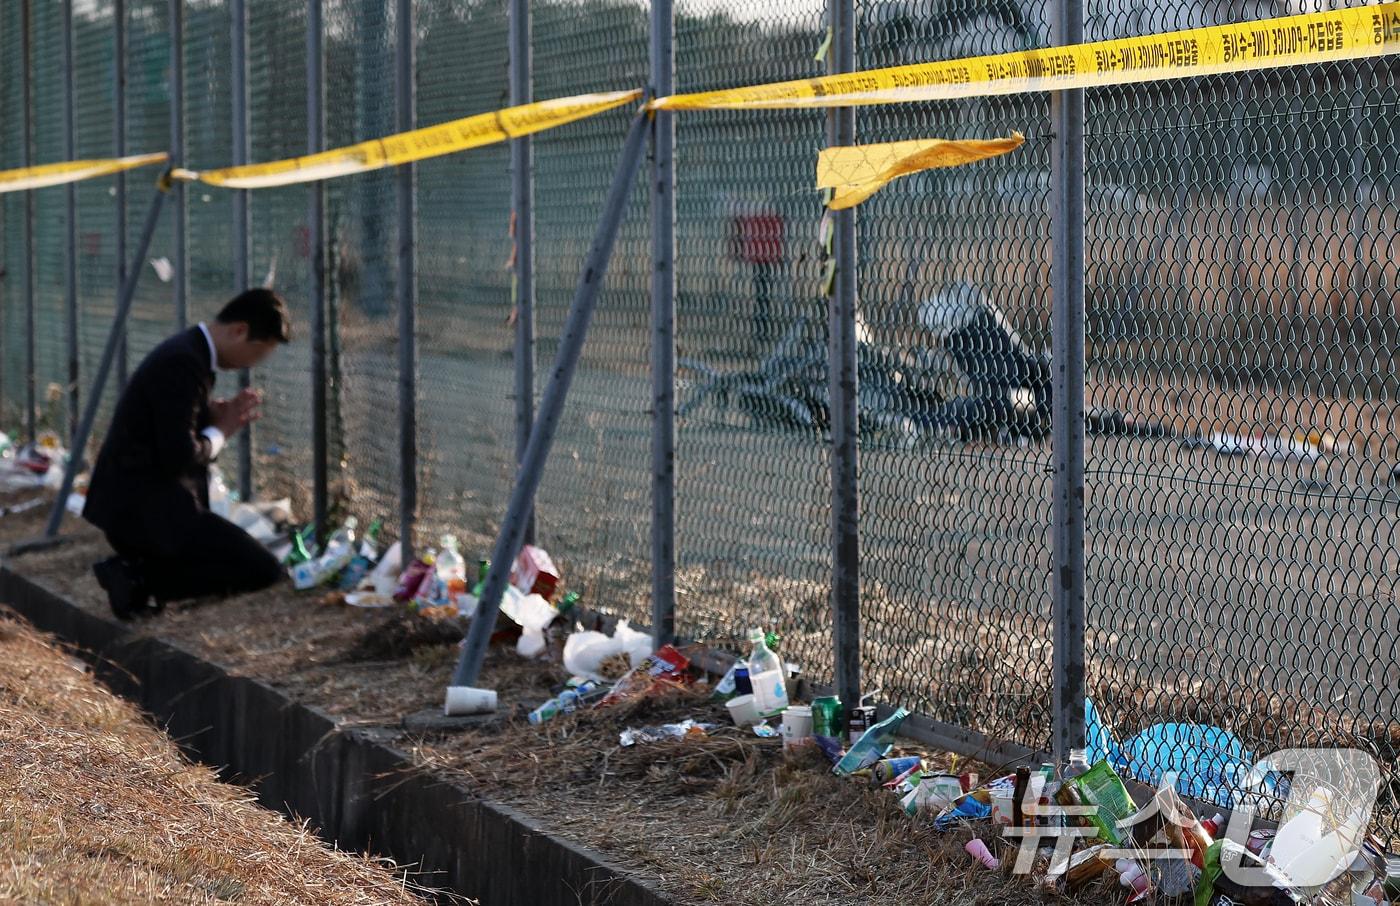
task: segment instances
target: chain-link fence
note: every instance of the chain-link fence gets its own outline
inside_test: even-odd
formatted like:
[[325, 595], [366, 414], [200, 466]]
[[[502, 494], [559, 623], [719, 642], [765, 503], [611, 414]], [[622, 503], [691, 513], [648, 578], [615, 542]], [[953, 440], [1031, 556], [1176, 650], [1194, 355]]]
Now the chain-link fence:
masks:
[[[1161, 721], [1226, 727], [1252, 752], [1330, 742], [1365, 747], [1393, 765], [1400, 734], [1394, 667], [1400, 620], [1395, 594], [1397, 259], [1397, 64], [1391, 57], [1090, 89], [1085, 112], [1085, 303], [1086, 689], [1121, 738]], [[859, 141], [1026, 135], [1015, 155], [909, 177], [862, 205], [855, 226], [860, 443], [860, 664], [863, 686], [944, 724], [1041, 750], [1051, 746], [1055, 596], [1064, 576], [1051, 539], [1059, 457], [1051, 442], [1054, 119], [1045, 93], [860, 108]], [[270, 400], [253, 440], [255, 486], [312, 515], [313, 420], [326, 419], [332, 509], [399, 523], [402, 467], [397, 394], [406, 379], [417, 401], [418, 544], [452, 530], [484, 555], [501, 519], [517, 462], [518, 381], [542, 389], [631, 111], [622, 109], [534, 137], [531, 210], [512, 197], [512, 148], [502, 144], [417, 164], [414, 342], [401, 343], [399, 178], [390, 170], [325, 183], [325, 299], [314, 299], [308, 186], [249, 192], [249, 227], [236, 220], [236, 193], [195, 183], [186, 188], [183, 255], [178, 217], [164, 219], [144, 268], [128, 330], [130, 366], [179, 323], [178, 286], [185, 280], [189, 322], [209, 317], [240, 283], [236, 248], [248, 245], [248, 282], [280, 288], [307, 340], [315, 304], [326, 306], [326, 412], [313, 410], [311, 343], [298, 342], [254, 376]], [[811, 679], [836, 680], [831, 590], [843, 564], [833, 548], [830, 378], [831, 216], [812, 187], [813, 156], [829, 141], [823, 110], [742, 110], [677, 115], [676, 625], [684, 637], [729, 643], [752, 625], [774, 625]], [[234, 160], [236, 73], [245, 72], [249, 158], [291, 157], [308, 150], [307, 2], [269, 0], [91, 0], [72, 5], [74, 147], [81, 158], [166, 149], [180, 135], [185, 166], [201, 170]], [[650, 619], [652, 424], [650, 190], [638, 180], [538, 499], [538, 535], [593, 606], [643, 624]], [[77, 185], [75, 219], [68, 221], [66, 187], [0, 195], [0, 416], [7, 431], [70, 430], [68, 331], [77, 329], [80, 395], [86, 395], [151, 185], [147, 171]], [[829, 42], [852, 41], [858, 69], [1050, 46], [1058, 5], [1025, 0], [860, 3], [852, 34], [835, 34], [823, 0], [754, 4], [683, 0], [675, 7], [675, 90], [696, 91], [824, 74]], [[435, 124], [510, 104], [510, 22], [525, 6], [510, 0], [421, 0], [412, 4], [416, 124]], [[14, 0], [0, 11], [0, 169], [65, 158], [64, 1]], [[530, 4], [535, 99], [648, 84], [648, 7], [620, 0]], [[399, 5], [390, 0], [323, 0], [326, 148], [395, 132]], [[1084, 39], [1095, 41], [1327, 7], [1196, 3], [1088, 6]], [[522, 324], [534, 327], [536, 367], [518, 355]], [[68, 271], [77, 269], [78, 322], [66, 317]], [[228, 40], [238, 13], [247, 19], [246, 55]], [[183, 108], [172, 118], [173, 64], [183, 73]], [[1400, 818], [1384, 810], [1382, 836], [1400, 837]], [[523, 254], [534, 292], [520, 294]]]

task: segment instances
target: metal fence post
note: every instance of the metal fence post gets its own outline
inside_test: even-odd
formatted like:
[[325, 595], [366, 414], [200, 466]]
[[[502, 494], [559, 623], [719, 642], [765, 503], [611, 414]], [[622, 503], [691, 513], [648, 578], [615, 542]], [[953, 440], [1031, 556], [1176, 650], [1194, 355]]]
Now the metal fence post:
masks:
[[[533, 173], [532, 139], [527, 135], [511, 141], [512, 213], [515, 251], [514, 266], [516, 328], [514, 353], [516, 408], [516, 453], [517, 465], [523, 456], [534, 420], [535, 368], [535, 327]], [[512, 106], [527, 104], [533, 101], [530, 0], [511, 0], [509, 8], [509, 101]], [[527, 520], [525, 543], [535, 543], [536, 513], [532, 510]]]
[[541, 395], [539, 408], [526, 450], [513, 485], [507, 511], [499, 529], [479, 605], [453, 675], [452, 685], [472, 685], [477, 681], [513, 562], [523, 542], [524, 530], [551, 447], [626, 208], [627, 199], [639, 170], [647, 132], [647, 114], [639, 112], [633, 121], [574, 294], [549, 379]]
[[[833, 568], [832, 604], [833, 618], [834, 676], [837, 694], [848, 707], [857, 704], [860, 694], [860, 578], [858, 453], [858, 356], [855, 327], [857, 296], [857, 251], [854, 207], [834, 212], [835, 283], [828, 307], [829, 331], [828, 391], [830, 402], [831, 452], [831, 513]], [[854, 71], [855, 33], [854, 0], [829, 0], [828, 11], [833, 37], [827, 68], [832, 74]], [[855, 144], [855, 110], [849, 107], [832, 109], [828, 115], [828, 144], [836, 147]]]
[[[415, 165], [405, 164], [398, 168], [398, 285], [399, 373], [400, 539], [405, 563], [412, 559], [417, 509], [418, 482], [416, 398], [417, 359], [416, 340], [416, 234]], [[399, 132], [414, 129], [415, 113], [414, 25], [412, 0], [397, 0], [396, 105]]]
[[[248, 41], [248, 18], [245, 0], [230, 0], [232, 60], [231, 84], [232, 98], [232, 164], [247, 164], [249, 156], [249, 123], [247, 107]], [[251, 252], [250, 235], [249, 190], [235, 190], [233, 200], [234, 221], [233, 232], [234, 290], [240, 293], [248, 288]], [[240, 498], [246, 502], [254, 498], [252, 458], [253, 442], [253, 425], [249, 424], [240, 434], [238, 440], [238, 486]], [[240, 389], [248, 389], [252, 384], [250, 371], [240, 370], [238, 381]]]
[[[183, 167], [184, 139], [184, 89], [183, 50], [184, 0], [169, 0], [170, 83], [171, 89], [169, 154], [171, 167]], [[185, 182], [177, 180], [172, 187], [174, 208], [173, 225], [175, 236], [175, 263], [174, 307], [177, 330], [185, 330], [188, 319], [188, 223], [187, 189]]]
[[[35, 193], [29, 190], [25, 195], [25, 226], [24, 245], [25, 267], [25, 354], [26, 410], [25, 424], [27, 439], [32, 442], [37, 437], [37, 420], [35, 323], [35, 245], [34, 238], [35, 216]], [[22, 167], [33, 167], [33, 131], [32, 26], [33, 0], [22, 0], [21, 16], [23, 129], [22, 146]]]
[[[77, 221], [77, 185], [70, 182], [66, 187], [66, 254], [65, 295], [68, 399], [66, 425], [67, 429], [67, 441], [75, 456], [81, 458], [83, 451], [74, 449], [72, 445], [77, 433], [80, 401], [79, 382], [79, 349]], [[74, 63], [73, 0], [64, 0], [62, 7], [64, 90], [63, 108], [65, 158], [71, 161], [77, 158], [76, 145]]]
[[[316, 544], [327, 536], [328, 500], [327, 409], [325, 254], [325, 183], [318, 180], [310, 185], [308, 204], [308, 249], [310, 261], [312, 445], [313, 495], [313, 514]], [[325, 116], [324, 109], [323, 0], [309, 0], [307, 26], [307, 113], [308, 153], [314, 154], [324, 149]]]
[[[669, 111], [658, 111], [653, 114], [651, 141], [652, 163], [650, 186], [652, 252], [651, 298], [652, 444], [652, 642], [657, 648], [673, 640], [675, 633], [675, 374], [676, 212], [674, 159], [675, 144], [674, 115]], [[650, 97], [663, 97], [674, 92], [674, 17], [672, 0], [651, 0]]]
[[[1085, 702], [1084, 407], [1084, 91], [1070, 90], [1052, 93], [1050, 111], [1053, 136], [1051, 153], [1052, 260], [1051, 275], [1052, 310], [1053, 484], [1052, 526], [1053, 566], [1051, 579], [1054, 634], [1052, 697], [1052, 750], [1058, 759], [1066, 758], [1070, 748], [1083, 748], [1085, 735]], [[1054, 45], [1078, 44], [1083, 40], [1083, 0], [1059, 0], [1054, 25]]]
[[[127, 78], [126, 55], [126, 0], [114, 0], [114, 61], [113, 88], [114, 153], [118, 158], [126, 155], [126, 82]], [[119, 172], [115, 178], [115, 249], [117, 286], [124, 286], [126, 275], [126, 255], [128, 220], [127, 215], [127, 184], [125, 172]], [[116, 364], [118, 392], [126, 388], [129, 373], [127, 328], [123, 324], [117, 339]]]

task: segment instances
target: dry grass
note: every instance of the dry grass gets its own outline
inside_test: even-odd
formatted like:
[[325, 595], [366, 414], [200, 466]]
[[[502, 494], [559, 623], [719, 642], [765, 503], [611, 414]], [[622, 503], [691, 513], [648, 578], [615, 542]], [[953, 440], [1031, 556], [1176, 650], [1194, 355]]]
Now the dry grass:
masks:
[[5, 609], [0, 614], [0, 819], [0, 902], [124, 904], [177, 903], [318, 904], [388, 904], [424, 902], [389, 863], [327, 849], [309, 830], [252, 803], [244, 790], [218, 782], [210, 769], [185, 762], [171, 740], [142, 718], [133, 707], [95, 683], [78, 660], [68, 656]]
[[[942, 834], [900, 812], [891, 794], [832, 774], [826, 761], [813, 749], [785, 755], [779, 741], [759, 739], [728, 724], [723, 708], [701, 693], [679, 690], [670, 694], [558, 719], [538, 727], [519, 721], [497, 735], [427, 740], [414, 751], [425, 768], [463, 771], [497, 798], [537, 811], [543, 790], [554, 805], [550, 821], [556, 828], [652, 873], [685, 903], [893, 904], [927, 906], [1032, 903], [1044, 899], [1025, 878], [982, 870], [961, 850], [971, 831]], [[617, 738], [621, 729], [676, 721], [688, 716], [722, 725], [711, 737], [621, 747]], [[1103, 902], [1103, 891], [1096, 887], [1082, 892], [1083, 902]], [[948, 754], [925, 755], [929, 764], [950, 768]], [[987, 777], [994, 768], [971, 764]]]

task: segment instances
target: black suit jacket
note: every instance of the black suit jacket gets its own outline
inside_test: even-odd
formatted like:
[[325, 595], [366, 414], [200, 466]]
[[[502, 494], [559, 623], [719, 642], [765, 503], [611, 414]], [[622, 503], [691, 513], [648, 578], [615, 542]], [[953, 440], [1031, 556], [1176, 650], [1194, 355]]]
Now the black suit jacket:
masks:
[[83, 516], [111, 536], [157, 555], [174, 556], [198, 515], [208, 509], [208, 485], [212, 443], [200, 432], [210, 424], [209, 402], [215, 379], [209, 344], [197, 326], [167, 340], [149, 354], [134, 373], [118, 403], [91, 477]]

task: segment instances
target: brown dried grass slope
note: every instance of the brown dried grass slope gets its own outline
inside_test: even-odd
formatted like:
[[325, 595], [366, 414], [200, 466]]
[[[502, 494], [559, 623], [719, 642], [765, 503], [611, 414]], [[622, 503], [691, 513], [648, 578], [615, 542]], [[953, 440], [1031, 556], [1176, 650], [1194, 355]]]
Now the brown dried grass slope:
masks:
[[96, 683], [79, 660], [68, 656], [6, 608], [0, 607], [0, 903], [129, 904], [173, 903], [310, 904], [403, 904], [423, 902], [389, 864], [327, 848], [308, 830], [252, 803], [246, 790], [218, 782], [210, 769], [186, 762], [173, 743], [127, 703]]

